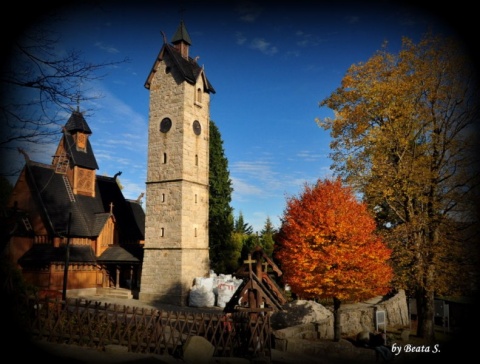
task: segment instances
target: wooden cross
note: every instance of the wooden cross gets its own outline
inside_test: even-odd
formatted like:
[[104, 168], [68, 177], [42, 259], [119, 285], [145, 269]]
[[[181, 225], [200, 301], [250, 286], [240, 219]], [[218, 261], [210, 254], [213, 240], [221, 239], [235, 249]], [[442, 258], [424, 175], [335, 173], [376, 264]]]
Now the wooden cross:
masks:
[[256, 263], [257, 261], [251, 258], [251, 254], [249, 252], [248, 257], [248, 259], [243, 262], [247, 264], [248, 264], [249, 270], [249, 276], [251, 280], [252, 278], [252, 263]]

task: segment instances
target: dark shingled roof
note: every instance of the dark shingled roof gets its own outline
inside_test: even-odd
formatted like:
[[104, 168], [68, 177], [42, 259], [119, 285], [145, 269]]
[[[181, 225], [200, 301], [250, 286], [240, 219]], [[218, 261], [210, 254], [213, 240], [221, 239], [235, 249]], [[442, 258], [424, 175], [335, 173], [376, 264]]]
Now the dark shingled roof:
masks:
[[123, 240], [144, 240], [144, 212], [140, 204], [125, 199], [115, 179], [110, 177], [96, 175], [95, 197], [86, 196], [77, 194], [74, 202], [70, 200], [64, 180], [64, 175], [56, 173], [52, 166], [31, 162], [26, 163], [26, 172], [29, 183], [35, 193], [34, 197], [43, 209], [43, 216], [51, 233], [66, 236], [69, 223], [69, 214], [71, 212], [70, 235], [80, 237], [97, 237], [110, 215], [110, 203], [113, 203], [113, 214], [117, 221], [117, 225]]
[[86, 147], [86, 151], [78, 149], [72, 134], [65, 130], [64, 135], [64, 142], [65, 148], [70, 158], [70, 162], [75, 166], [77, 166], [93, 170], [99, 169], [90, 141], [87, 138]]
[[117, 246], [113, 246], [106, 249], [105, 252], [100, 255], [97, 259], [98, 262], [106, 263], [117, 262], [124, 262], [139, 263], [140, 260], [123, 247]]
[[[93, 197], [75, 193], [72, 199], [72, 190], [66, 174], [56, 172], [55, 166], [32, 161], [27, 158], [23, 172], [30, 189], [35, 205], [44, 223], [49, 235], [56, 237], [70, 237], [94, 239], [99, 236], [107, 221], [113, 217], [116, 222], [115, 228], [118, 233], [120, 246], [111, 247], [102, 255], [103, 261], [125, 262], [131, 264], [139, 264], [143, 259], [143, 246], [140, 242], [144, 240], [145, 222], [145, 213], [139, 202], [125, 199], [115, 177], [95, 176], [95, 193]], [[75, 166], [92, 170], [99, 169], [90, 143], [87, 138], [86, 150], [77, 149], [73, 134], [79, 132], [88, 134], [92, 133], [81, 113], [75, 110], [69, 119], [63, 131], [63, 144], [69, 157], [70, 167]], [[19, 264], [25, 267], [46, 267], [50, 263], [65, 262], [66, 256], [66, 246], [55, 247], [51, 244], [36, 244], [19, 259]], [[70, 247], [69, 261], [79, 263], [97, 264], [95, 253], [90, 245], [72, 245]]]
[[92, 232], [94, 236], [98, 236], [103, 228], [104, 228], [105, 224], [110, 216], [111, 216], [109, 212], [104, 212], [106, 213], [99, 213], [95, 215], [94, 220], [94, 224], [92, 228]]
[[69, 133], [73, 133], [78, 131], [82, 132], [86, 134], [92, 134], [92, 132], [87, 123], [82, 113], [77, 110], [78, 111], [73, 111], [65, 126], [65, 128]]
[[[142, 237], [142, 240], [144, 240], [145, 222], [145, 213], [143, 209], [143, 208], [139, 202], [130, 200], [126, 200], [127, 204], [128, 203], [134, 218], [134, 222], [136, 227], [139, 231], [134, 233], [137, 234]], [[132, 228], [133, 230], [133, 225]]]
[[110, 177], [100, 176], [96, 175], [98, 193], [101, 197], [104, 211], [109, 211], [111, 201], [113, 204], [113, 214], [117, 222], [117, 228], [119, 229], [123, 239], [128, 240], [144, 240], [145, 220], [145, 214], [143, 208], [139, 203], [128, 200], [125, 199], [115, 179]]
[[192, 43], [191, 39], [186, 29], [185, 25], [183, 21], [182, 20], [174, 35], [171, 40], [172, 44], [175, 44], [183, 41], [189, 45], [193, 44]]
[[[19, 260], [18, 263], [23, 267], [35, 265], [36, 266], [43, 266], [53, 262], [57, 262], [61, 263], [66, 261], [66, 257], [67, 247], [65, 246], [55, 247], [49, 244], [34, 244], [31, 249], [26, 252]], [[97, 262], [93, 251], [91, 247], [87, 245], [71, 245], [69, 248], [69, 262], [76, 263], [87, 263], [89, 264]]]
[[69, 226], [69, 215], [71, 212], [70, 231], [70, 235], [89, 237], [93, 236], [89, 226], [93, 226], [92, 214], [104, 212], [102, 205], [98, 199], [86, 196], [76, 195], [74, 203], [70, 199], [64, 179], [64, 175], [56, 173], [52, 166], [44, 165], [32, 162], [26, 163], [26, 176], [33, 192], [37, 202], [42, 208], [43, 217], [51, 234], [66, 236]]
[[[184, 81], [186, 81], [191, 84], [195, 84], [199, 75], [203, 72], [205, 83], [205, 91], [209, 93], [215, 93], [215, 90], [207, 78], [203, 67], [200, 67], [196, 61], [190, 57], [187, 59], [183, 58], [180, 52], [173, 46], [171, 44], [165, 43], [160, 51], [149, 75], [145, 83], [145, 87], [149, 89], [152, 77], [156, 70], [160, 61], [164, 60], [166, 57], [171, 60], [174, 66], [178, 68]], [[172, 41], [176, 43], [181, 42], [182, 40], [191, 45], [191, 42], [182, 22]]]

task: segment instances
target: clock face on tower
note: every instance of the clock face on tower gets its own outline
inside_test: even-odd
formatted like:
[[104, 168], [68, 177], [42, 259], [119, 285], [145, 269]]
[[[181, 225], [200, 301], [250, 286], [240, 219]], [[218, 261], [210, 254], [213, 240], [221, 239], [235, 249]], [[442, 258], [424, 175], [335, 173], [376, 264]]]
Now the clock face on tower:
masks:
[[167, 133], [170, 129], [172, 125], [172, 122], [170, 118], [165, 118], [161, 121], [160, 126], [160, 131], [163, 133]]
[[199, 121], [197, 120], [196, 119], [193, 123], [192, 128], [193, 126], [193, 130], [196, 135], [200, 135], [201, 133], [201, 125]]

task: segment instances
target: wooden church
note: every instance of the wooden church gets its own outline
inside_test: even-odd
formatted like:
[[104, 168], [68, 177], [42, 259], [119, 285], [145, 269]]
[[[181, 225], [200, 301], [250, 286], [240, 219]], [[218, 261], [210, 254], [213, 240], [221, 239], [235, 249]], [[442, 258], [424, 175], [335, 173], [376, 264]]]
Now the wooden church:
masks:
[[[117, 181], [118, 174], [112, 177], [96, 175], [98, 165], [89, 139], [92, 132], [82, 113], [78, 109], [71, 114], [63, 129], [61, 138], [50, 165], [32, 161], [24, 151], [25, 165], [13, 189], [8, 205], [10, 220], [10, 237], [6, 247], [6, 254], [21, 270], [26, 281], [42, 290], [62, 291], [64, 287], [68, 290], [119, 288], [134, 290], [140, 286], [141, 267], [143, 259], [145, 216], [140, 200], [129, 200], [124, 197]], [[69, 269], [65, 275], [65, 266]]]
[[210, 97], [215, 91], [196, 59], [189, 56], [191, 39], [182, 20], [170, 43], [163, 37], [164, 43], [144, 84], [150, 95], [148, 138], [148, 158], [145, 213], [139, 202], [124, 199], [115, 177], [96, 176], [98, 166], [89, 139], [92, 132], [80, 111], [74, 111], [64, 127], [63, 136], [50, 165], [33, 162], [26, 156], [25, 166], [14, 188], [9, 205], [20, 221], [7, 247], [11, 259], [18, 264], [28, 282], [47, 290], [61, 290], [66, 265], [68, 269], [68, 290], [90, 288], [131, 288], [141, 301], [185, 305], [195, 278], [209, 275], [209, 159]]

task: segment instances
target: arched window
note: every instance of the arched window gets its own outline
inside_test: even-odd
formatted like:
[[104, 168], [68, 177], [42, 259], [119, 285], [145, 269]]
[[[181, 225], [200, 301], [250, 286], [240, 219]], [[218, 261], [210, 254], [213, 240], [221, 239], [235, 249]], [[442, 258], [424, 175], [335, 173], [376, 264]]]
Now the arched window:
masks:
[[163, 156], [163, 164], [166, 164], [167, 162], [167, 153], [164, 153]]
[[196, 100], [198, 103], [202, 103], [202, 91], [200, 87], [198, 89], [197, 87], [196, 96]]

